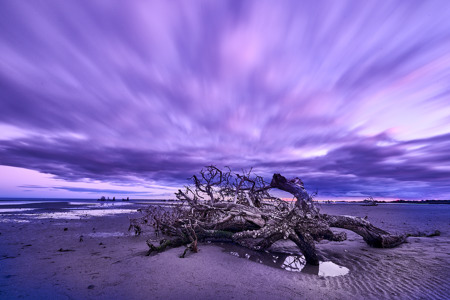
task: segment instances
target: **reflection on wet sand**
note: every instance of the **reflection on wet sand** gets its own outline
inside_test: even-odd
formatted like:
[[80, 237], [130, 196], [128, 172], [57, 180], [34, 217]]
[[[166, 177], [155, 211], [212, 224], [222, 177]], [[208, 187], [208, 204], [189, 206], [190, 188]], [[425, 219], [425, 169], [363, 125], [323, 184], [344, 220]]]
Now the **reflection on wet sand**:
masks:
[[293, 272], [299, 272], [316, 275], [323, 277], [331, 277], [344, 275], [348, 274], [349, 270], [348, 268], [338, 265], [330, 261], [321, 261], [318, 266], [315, 266], [307, 264], [305, 258], [301, 255], [295, 255], [283, 253], [258, 252], [229, 243], [222, 243], [220, 245], [225, 251], [237, 257], [243, 258], [272, 267], [282, 269]]

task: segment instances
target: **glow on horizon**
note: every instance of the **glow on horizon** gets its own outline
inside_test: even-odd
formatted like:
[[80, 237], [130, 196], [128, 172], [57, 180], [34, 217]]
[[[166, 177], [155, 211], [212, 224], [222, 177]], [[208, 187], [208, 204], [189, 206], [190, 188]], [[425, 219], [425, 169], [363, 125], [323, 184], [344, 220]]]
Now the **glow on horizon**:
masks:
[[122, 184], [114, 184], [106, 182], [81, 181], [73, 182], [57, 178], [49, 174], [45, 174], [32, 170], [20, 168], [4, 166], [0, 166], [0, 174], [2, 174], [2, 179], [0, 182], [0, 198], [82, 198], [97, 199], [103, 196], [111, 198], [116, 197], [116, 200], [129, 197], [135, 199], [174, 198], [173, 194], [176, 190], [172, 187], [167, 187], [155, 185], [150, 187], [139, 186], [139, 185], [126, 186]]
[[[116, 200], [129, 197], [132, 199], [175, 199], [174, 193], [177, 188], [160, 186], [147, 187], [131, 186], [116, 185], [100, 182], [72, 182], [56, 178], [49, 174], [44, 174], [31, 170], [20, 168], [0, 166], [0, 174], [9, 174], [3, 177], [0, 183], [0, 198], [74, 198], [98, 199], [102, 196], [111, 198], [116, 197]], [[350, 202], [363, 200], [370, 195], [360, 195], [351, 197], [324, 197], [318, 196], [314, 200], [324, 201], [328, 200], [339, 201], [346, 201]], [[293, 199], [287, 193], [273, 189], [273, 194], [280, 197], [284, 200], [289, 201]], [[386, 197], [382, 197], [378, 200], [389, 201], [396, 200], [399, 198]], [[78, 191], [70, 191], [71, 188], [77, 188], [86, 189], [82, 192]]]

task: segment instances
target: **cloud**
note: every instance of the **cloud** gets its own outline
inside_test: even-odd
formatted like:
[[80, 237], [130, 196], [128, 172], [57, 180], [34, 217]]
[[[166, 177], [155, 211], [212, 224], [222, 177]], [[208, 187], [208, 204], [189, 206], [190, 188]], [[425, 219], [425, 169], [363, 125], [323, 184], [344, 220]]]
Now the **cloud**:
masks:
[[[426, 196], [425, 191], [437, 196], [436, 191], [447, 193], [447, 183], [450, 178], [450, 169], [440, 168], [441, 165], [450, 165], [450, 158], [447, 153], [450, 135], [440, 136], [405, 142], [394, 142], [384, 135], [375, 138], [359, 140], [331, 151], [325, 155], [295, 160], [290, 157], [274, 157], [268, 162], [256, 156], [250, 159], [242, 159], [233, 154], [228, 156], [222, 155], [219, 166], [230, 165], [237, 171], [254, 167], [256, 172], [264, 176], [269, 180], [272, 173], [279, 172], [288, 176], [301, 176], [309, 189], [313, 190], [318, 189], [322, 196], [346, 196], [356, 192], [387, 196], [411, 196], [415, 193]], [[188, 183], [188, 178], [203, 167], [218, 161], [208, 161], [207, 157], [198, 157], [195, 151], [157, 152], [138, 151], [134, 149], [122, 148], [108, 148], [94, 147], [82, 141], [66, 140], [40, 141], [34, 140], [15, 140], [10, 142], [4, 142], [0, 148], [0, 164], [34, 169], [44, 173], [49, 173], [69, 181], [88, 179], [117, 183], [132, 183], [135, 178], [142, 178], [151, 182], [158, 182], [167, 186], [178, 187]], [[378, 146], [379, 141], [390, 140], [390, 145]], [[426, 145], [412, 150], [406, 150], [413, 145]]]
[[66, 186], [49, 186], [27, 185], [22, 185], [18, 188], [23, 188], [29, 190], [27, 191], [32, 191], [36, 189], [40, 190], [44, 189], [46, 190], [50, 189], [55, 190], [62, 190], [66, 191], [82, 193], [97, 194], [129, 195], [154, 197], [155, 196], [172, 196], [172, 193], [156, 193], [145, 191], [133, 191], [117, 189], [93, 188], [74, 187]]
[[147, 195], [150, 193], [146, 192], [141, 192], [129, 191], [113, 189], [107, 189], [89, 188], [73, 187], [55, 186], [51, 187], [45, 186], [27, 185], [19, 186], [19, 187], [29, 189], [51, 189], [64, 190], [73, 192], [90, 193], [94, 193], [99, 194], [97, 193], [116, 194], [121, 194], [142, 195]]
[[413, 197], [427, 191], [441, 198], [450, 194], [443, 184], [448, 178], [448, 158], [450, 109], [448, 105], [448, 71], [450, 67], [448, 1], [432, 1], [420, 4], [404, 1], [354, 3], [337, 1], [247, 1], [243, 2], [179, 1], [130, 1], [125, 4], [86, 1], [68, 2], [55, 1], [29, 2], [1, 2], [0, 41], [0, 128], [8, 132], [0, 134], [0, 164], [32, 169], [71, 181], [87, 179], [130, 184], [137, 179], [172, 186], [183, 185], [188, 177], [205, 165], [231, 166], [237, 169], [254, 167], [266, 176], [278, 171], [286, 174], [304, 177], [327, 195], [343, 196], [361, 193], [366, 189], [394, 197], [403, 193]]

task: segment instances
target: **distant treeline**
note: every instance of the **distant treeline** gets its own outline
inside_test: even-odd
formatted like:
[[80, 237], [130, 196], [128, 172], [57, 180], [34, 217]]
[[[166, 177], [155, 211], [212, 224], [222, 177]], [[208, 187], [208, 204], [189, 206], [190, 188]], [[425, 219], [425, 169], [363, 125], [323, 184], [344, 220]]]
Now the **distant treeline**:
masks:
[[[416, 204], [450, 204], [450, 200], [396, 200], [392, 201], [387, 201], [383, 203], [397, 203]], [[382, 201], [378, 201], [376, 202], [380, 202]]]
[[[403, 200], [399, 199], [401, 200], [386, 201], [382, 200], [373, 200], [373, 203], [388, 203], [415, 204], [450, 204], [450, 200]], [[348, 203], [357, 204], [365, 204], [368, 202], [366, 201], [335, 201], [328, 200], [324, 201], [320, 201], [318, 202], [329, 204], [339, 203], [342, 204]]]

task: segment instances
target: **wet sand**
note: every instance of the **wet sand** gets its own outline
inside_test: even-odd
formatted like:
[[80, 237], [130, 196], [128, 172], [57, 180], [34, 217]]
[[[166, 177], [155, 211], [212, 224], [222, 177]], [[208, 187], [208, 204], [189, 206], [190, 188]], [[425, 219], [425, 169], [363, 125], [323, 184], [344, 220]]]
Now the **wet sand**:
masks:
[[[46, 218], [13, 217], [30, 212], [0, 213], [0, 299], [168, 299], [371, 299], [447, 299], [450, 294], [450, 231], [450, 207], [443, 205], [406, 205], [367, 207], [355, 205], [322, 205], [322, 211], [328, 213], [367, 216], [371, 222], [385, 229], [399, 232], [440, 229], [442, 236], [430, 238], [409, 238], [409, 242], [394, 249], [376, 249], [368, 247], [359, 236], [347, 231], [349, 240], [340, 243], [323, 241], [317, 245], [322, 261], [329, 261], [348, 270], [348, 274], [339, 276], [326, 276], [317, 268], [306, 268], [296, 273], [280, 268], [280, 264], [264, 262], [271, 257], [263, 254], [260, 258], [243, 249], [231, 249], [226, 245], [201, 244], [199, 254], [189, 254], [184, 260], [178, 257], [185, 249], [176, 248], [154, 256], [146, 257], [146, 236], [136, 237], [127, 232], [129, 213], [87, 216], [76, 215], [70, 219], [61, 218], [66, 211], [58, 207], [56, 212], [49, 208], [39, 213], [47, 213]], [[288, 242], [275, 245], [274, 250], [283, 251], [296, 251]], [[136, 209], [131, 205], [119, 209]]]

